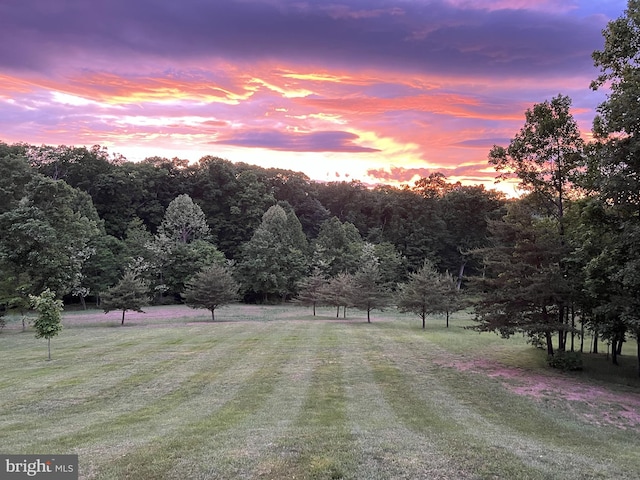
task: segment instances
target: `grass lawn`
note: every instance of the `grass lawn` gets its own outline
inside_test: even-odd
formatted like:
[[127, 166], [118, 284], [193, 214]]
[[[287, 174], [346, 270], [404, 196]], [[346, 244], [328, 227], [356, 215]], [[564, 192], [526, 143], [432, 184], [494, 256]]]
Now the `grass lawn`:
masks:
[[[613, 370], [601, 355], [587, 358], [585, 372], [565, 374], [545, 368], [544, 353], [534, 349], [519, 337], [506, 341], [492, 334], [478, 334], [462, 328], [470, 322], [464, 314], [454, 316], [448, 329], [441, 318], [432, 318], [422, 331], [419, 319], [390, 312], [375, 313], [369, 325], [361, 312], [351, 311], [346, 319], [335, 320], [333, 309], [321, 309], [317, 318], [300, 306], [235, 306], [222, 308], [211, 323], [209, 313], [178, 306], [149, 308], [146, 314], [129, 314], [122, 328], [118, 312], [67, 312], [62, 333], [52, 340], [52, 361], [46, 361], [46, 340], [35, 340], [33, 331], [22, 332], [19, 319], [11, 319], [0, 335], [0, 452], [16, 454], [78, 454], [82, 479], [553, 479], [640, 479], [640, 382], [636, 376], [635, 342], [626, 346], [621, 366]], [[605, 380], [607, 371], [616, 373], [612, 380]]]

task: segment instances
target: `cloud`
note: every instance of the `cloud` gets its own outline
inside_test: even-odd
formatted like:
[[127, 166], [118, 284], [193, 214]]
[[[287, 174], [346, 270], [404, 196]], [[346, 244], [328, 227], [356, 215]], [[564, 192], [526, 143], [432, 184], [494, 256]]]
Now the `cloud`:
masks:
[[358, 138], [356, 134], [340, 131], [332, 131], [301, 133], [297, 132], [284, 132], [277, 130], [251, 130], [243, 132], [239, 132], [211, 143], [238, 146], [242, 147], [263, 148], [277, 150], [301, 152], [345, 152], [356, 153], [379, 152], [379, 149], [360, 146], [354, 143]]
[[[601, 44], [600, 24], [594, 20], [527, 8], [527, 2], [518, 2], [518, 8], [486, 8], [488, 2], [410, 1], [400, 3], [389, 0], [351, 0], [340, 4], [252, 1], [205, 2], [198, 0], [149, 0], [96, 2], [41, 0], [27, 0], [23, 2], [3, 2], [0, 11], [3, 22], [0, 46], [0, 66], [12, 69], [59, 72], [69, 65], [120, 64], [121, 68], [143, 68], [150, 62], [155, 64], [210, 59], [226, 59], [240, 64], [286, 58], [293, 63], [330, 64], [363, 68], [384, 67], [425, 73], [480, 75], [509, 74], [540, 76], [557, 75], [565, 70], [570, 60], [574, 71], [586, 71], [592, 67], [588, 53]], [[559, 2], [544, 2], [555, 6]]]
[[[25, 0], [0, 2], [0, 130], [3, 140], [58, 144], [106, 144], [114, 151], [135, 149], [137, 158], [165, 147], [171, 156], [227, 153], [231, 160], [287, 164], [287, 168], [315, 171], [314, 178], [329, 178], [327, 171], [402, 183], [440, 170], [452, 179], [494, 181], [491, 169], [487, 170], [486, 155], [493, 144], [506, 145], [524, 123], [524, 110], [561, 92], [574, 98], [574, 113], [583, 130], [589, 130], [596, 104], [604, 99], [605, 92], [593, 92], [587, 87], [596, 74], [590, 52], [602, 46], [601, 31], [609, 17], [622, 13], [626, 0], [509, 0], [231, 0], [219, 2], [200, 0], [108, 0], [89, 2], [78, 0]], [[247, 158], [247, 148], [262, 149]]]

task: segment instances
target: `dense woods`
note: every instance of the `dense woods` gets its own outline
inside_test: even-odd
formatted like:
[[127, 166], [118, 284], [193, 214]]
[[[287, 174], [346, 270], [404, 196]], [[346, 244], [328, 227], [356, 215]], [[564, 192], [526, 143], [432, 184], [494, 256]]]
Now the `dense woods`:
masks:
[[[0, 143], [0, 300], [3, 310], [27, 311], [32, 297], [49, 290], [67, 302], [92, 303], [124, 311], [142, 307], [141, 298], [156, 303], [183, 301], [212, 310], [239, 295], [246, 302], [279, 302], [294, 299], [310, 306], [334, 305], [337, 315], [354, 306], [365, 311], [370, 322], [372, 311], [393, 305], [424, 318], [431, 313], [446, 313], [473, 303], [479, 331], [495, 331], [506, 337], [520, 332], [547, 351], [554, 365], [561, 367], [568, 351], [583, 350], [585, 334], [609, 345], [614, 365], [625, 341], [640, 338], [640, 116], [637, 111], [640, 10], [632, 0], [624, 17], [608, 25], [603, 50], [593, 54], [601, 73], [591, 86], [612, 88], [594, 121], [594, 140], [586, 144], [570, 112], [571, 100], [562, 95], [535, 105], [524, 113], [524, 125], [507, 146], [495, 146], [487, 155], [500, 177], [518, 177], [524, 194], [513, 201], [485, 187], [453, 184], [437, 172], [410, 185], [369, 187], [358, 181], [318, 183], [299, 172], [250, 165], [207, 156], [192, 164], [185, 160], [152, 157], [136, 164], [101, 147], [41, 146]], [[135, 290], [137, 299], [130, 306], [123, 297]], [[219, 297], [207, 298], [206, 292], [219, 289]], [[123, 280], [138, 287], [123, 286]]]

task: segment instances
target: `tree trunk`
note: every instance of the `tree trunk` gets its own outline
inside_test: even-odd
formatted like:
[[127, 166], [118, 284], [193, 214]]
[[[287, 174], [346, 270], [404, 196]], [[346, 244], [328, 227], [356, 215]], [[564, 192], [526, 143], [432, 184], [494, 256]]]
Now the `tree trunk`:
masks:
[[545, 331], [545, 335], [547, 350], [547, 354], [550, 355], [554, 355], [552, 336], [551, 332], [547, 331], [546, 333]]
[[336, 318], [340, 318], [339, 317], [340, 306], [338, 304], [337, 309]]
[[624, 336], [618, 340], [617, 351], [617, 355], [620, 356], [622, 355], [622, 349], [624, 341]]
[[125, 318], [125, 314], [126, 310], [123, 310], [122, 312], [122, 316], [121, 325], [124, 325]]
[[48, 338], [48, 361], [52, 360], [51, 359], [50, 339], [51, 340], [52, 339]]
[[370, 323], [371, 323], [370, 316], [370, 309], [367, 309], [367, 322]]
[[460, 265], [458, 277], [456, 283], [456, 290], [460, 290], [461, 288], [462, 280], [464, 273], [465, 267], [467, 262], [465, 259]]
[[611, 346], [612, 360], [612, 364], [617, 365], [618, 365], [617, 355], [618, 347], [618, 340], [614, 337], [612, 340]]
[[638, 367], [638, 374], [640, 377], [640, 331], [639, 329], [636, 333], [637, 345], [637, 349]]
[[315, 318], [316, 314], [316, 302], [313, 302], [313, 315]]
[[215, 321], [215, 308], [213, 309], [211, 309], [211, 313], [212, 321]]
[[571, 309], [571, 352], [574, 352], [575, 350], [575, 311], [573, 307]]
[[85, 297], [81, 295], [80, 294], [80, 299], [83, 310], [87, 310], [86, 302], [85, 301]]
[[597, 328], [596, 330], [593, 334], [593, 349], [592, 353], [597, 354], [598, 352], [598, 335]]
[[561, 329], [559, 329], [558, 332], [558, 350], [560, 351], [564, 351], [564, 331]]
[[422, 329], [425, 329], [425, 319], [426, 315], [423, 311], [421, 315], [422, 321]]
[[580, 320], [581, 324], [580, 337], [581, 341], [580, 342], [580, 353], [584, 353], [584, 335], [585, 331], [584, 326], [584, 313], [582, 310]]
[[447, 309], [446, 314], [446, 328], [449, 328], [449, 312]]

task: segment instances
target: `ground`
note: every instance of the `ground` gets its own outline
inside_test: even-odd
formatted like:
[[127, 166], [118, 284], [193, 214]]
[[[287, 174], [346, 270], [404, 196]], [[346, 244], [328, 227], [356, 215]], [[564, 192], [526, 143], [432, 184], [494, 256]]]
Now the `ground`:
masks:
[[29, 331], [22, 333], [19, 319], [12, 319], [0, 336], [0, 360], [4, 368], [0, 383], [0, 452], [11, 453], [78, 453], [82, 479], [263, 479], [422, 479], [607, 479], [640, 479], [640, 383], [634, 375], [635, 358], [623, 356], [623, 364], [613, 377], [600, 371], [611, 368], [603, 356], [587, 358], [585, 372], [567, 374], [546, 368], [543, 353], [516, 337], [507, 341], [491, 334], [479, 334], [462, 328], [470, 322], [464, 314], [454, 317], [448, 330], [442, 318], [430, 318], [426, 330], [421, 330], [419, 319], [392, 311], [375, 314], [371, 325], [366, 323], [366, 314], [352, 310], [346, 319], [335, 320], [333, 309], [322, 310], [316, 318], [299, 306], [236, 306], [220, 308], [218, 322], [211, 322], [209, 313], [181, 306], [150, 307], [145, 314], [129, 312], [122, 328], [118, 312], [76, 312], [64, 314], [64, 330], [52, 342], [52, 362], [46, 361], [46, 345]]

